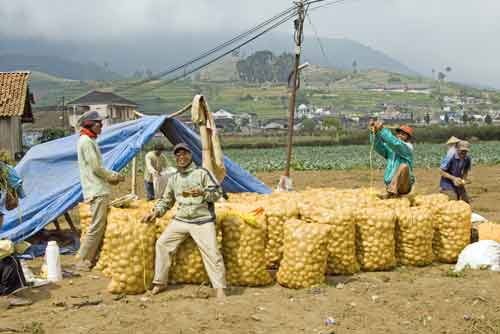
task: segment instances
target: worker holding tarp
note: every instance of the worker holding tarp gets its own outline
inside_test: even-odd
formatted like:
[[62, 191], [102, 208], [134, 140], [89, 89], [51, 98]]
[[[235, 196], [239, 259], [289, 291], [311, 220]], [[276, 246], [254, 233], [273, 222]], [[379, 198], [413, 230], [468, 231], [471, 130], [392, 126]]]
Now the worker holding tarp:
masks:
[[210, 172], [204, 168], [197, 168], [193, 161], [191, 149], [184, 143], [179, 143], [174, 148], [173, 152], [175, 156], [178, 172], [170, 177], [165, 192], [150, 214], [142, 218], [142, 222], [149, 223], [162, 216], [178, 202], [176, 215], [156, 243], [154, 287], [152, 293], [157, 294], [165, 290], [167, 286], [169, 270], [172, 263], [172, 258], [178, 246], [190, 235], [200, 249], [206, 271], [219, 299], [225, 297], [224, 290], [226, 286], [224, 261], [217, 246], [214, 202], [223, 197], [223, 191], [221, 186]]
[[369, 125], [371, 131], [370, 136], [370, 141], [376, 152], [380, 154], [387, 162], [384, 177], [384, 182], [386, 186], [386, 192], [378, 196], [383, 199], [396, 197], [410, 193], [415, 180], [413, 173], [413, 147], [410, 141], [414, 134], [413, 129], [406, 125], [402, 125], [396, 129], [396, 135], [393, 135], [389, 129], [385, 128], [383, 122], [379, 121], [371, 121]]
[[95, 111], [88, 111], [80, 117], [79, 122], [81, 129], [77, 149], [80, 177], [84, 200], [90, 203], [92, 214], [92, 222], [84, 238], [77, 256], [79, 260], [77, 264], [77, 269], [85, 271], [89, 271], [95, 263], [97, 254], [100, 247], [106, 226], [109, 206], [110, 188], [110, 184], [114, 185], [124, 180], [124, 176], [116, 172], [108, 170], [103, 167], [101, 152], [96, 142], [97, 137], [101, 134], [103, 118]]

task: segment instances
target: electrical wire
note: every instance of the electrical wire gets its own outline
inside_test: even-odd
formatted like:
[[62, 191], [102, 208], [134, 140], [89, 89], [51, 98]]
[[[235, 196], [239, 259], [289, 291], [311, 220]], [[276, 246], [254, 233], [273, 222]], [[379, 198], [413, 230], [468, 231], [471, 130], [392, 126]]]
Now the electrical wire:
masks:
[[[156, 80], [158, 80], [181, 69], [184, 69], [183, 73], [171, 79], [161, 83], [160, 86], [167, 85], [173, 82], [189, 75], [209, 65], [236, 50], [249, 43], [268, 32], [278, 27], [297, 15], [297, 6], [293, 6], [277, 14], [247, 31], [207, 51], [183, 64], [170, 68], [151, 77], [128, 85], [118, 91], [124, 91], [144, 84]], [[216, 57], [188, 71], [185, 70], [188, 66], [198, 62], [203, 59], [213, 55], [227, 47], [267, 26], [276, 20], [280, 20], [251, 38], [245, 41]], [[310, 8], [310, 10], [318, 9], [348, 1], [349, 0], [335, 0]], [[328, 0], [311, 0], [309, 1], [304, 1], [302, 5], [306, 6], [305, 13], [306, 15], [310, 5], [326, 1]], [[294, 38], [297, 42], [297, 30], [294, 35]]]
[[325, 58], [326, 63], [330, 68], [331, 66], [331, 65], [328, 57], [326, 53], [322, 42], [319, 36], [316, 28], [312, 21], [312, 20], [309, 14], [307, 14], [308, 21], [312, 28], [319, 45], [321, 51], [324, 58]]
[[175, 66], [168, 69], [152, 77], [134, 83], [124, 88], [126, 89], [141, 85], [151, 81], [157, 80], [168, 75], [199, 61], [202, 59], [207, 57], [244, 38], [261, 29], [270, 24], [274, 21], [278, 20], [286, 16], [296, 9], [295, 5], [277, 14], [263, 22], [227, 41], [211, 49], [204, 52], [200, 55], [180, 65]]
[[211, 64], [227, 55], [236, 50], [258, 38], [268, 32], [280, 26], [295, 16], [296, 16], [296, 13], [292, 13], [266, 29], [258, 34], [247, 40], [230, 49], [222, 54], [214, 58], [207, 62], [196, 67], [191, 70], [184, 73], [164, 82], [160, 83], [161, 84], [153, 89], [155, 89], [161, 86], [167, 85], [186, 76], [203, 68]]

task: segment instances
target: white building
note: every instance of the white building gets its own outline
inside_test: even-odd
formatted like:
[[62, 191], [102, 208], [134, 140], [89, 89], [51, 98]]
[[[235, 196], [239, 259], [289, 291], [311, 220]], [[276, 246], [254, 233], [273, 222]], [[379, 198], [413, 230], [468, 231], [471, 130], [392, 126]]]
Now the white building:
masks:
[[69, 125], [78, 130], [77, 122], [79, 118], [84, 112], [91, 111], [97, 111], [101, 116], [106, 118], [103, 122], [104, 126], [108, 126], [114, 124], [124, 122], [130, 120], [135, 119], [135, 113], [137, 110], [138, 105], [134, 102], [113, 93], [109, 92], [92, 91], [87, 94], [68, 103], [68, 106], [72, 109], [69, 113]]

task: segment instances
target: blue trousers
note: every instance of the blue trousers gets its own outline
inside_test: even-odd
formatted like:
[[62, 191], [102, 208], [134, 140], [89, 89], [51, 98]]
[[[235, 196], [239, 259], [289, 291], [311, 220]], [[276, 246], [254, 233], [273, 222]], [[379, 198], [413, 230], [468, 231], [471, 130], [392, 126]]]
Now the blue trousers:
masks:
[[150, 182], [144, 181], [144, 185], [147, 199], [148, 201], [156, 199], [155, 198], [154, 187], [153, 182]]

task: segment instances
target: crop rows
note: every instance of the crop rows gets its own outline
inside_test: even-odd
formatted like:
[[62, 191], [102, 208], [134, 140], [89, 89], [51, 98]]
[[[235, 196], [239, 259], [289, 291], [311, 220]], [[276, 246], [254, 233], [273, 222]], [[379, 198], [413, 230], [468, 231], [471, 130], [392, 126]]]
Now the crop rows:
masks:
[[[292, 169], [297, 170], [347, 170], [359, 168], [370, 168], [370, 145], [348, 145], [346, 146], [295, 147], [293, 156]], [[231, 149], [225, 150], [225, 154], [250, 172], [284, 170], [285, 148], [274, 148], [272, 149]], [[416, 167], [430, 168], [439, 166], [440, 160], [446, 152], [445, 144], [416, 144], [415, 149], [415, 163]], [[473, 144], [471, 154], [474, 164], [484, 164], [489, 165], [500, 164], [500, 141]], [[384, 168], [384, 160], [373, 151], [373, 168]]]

